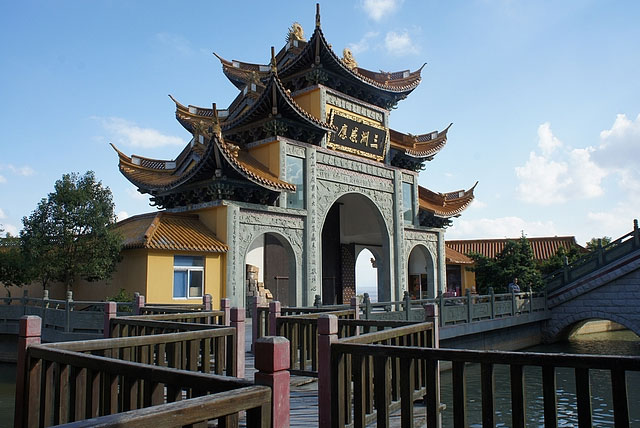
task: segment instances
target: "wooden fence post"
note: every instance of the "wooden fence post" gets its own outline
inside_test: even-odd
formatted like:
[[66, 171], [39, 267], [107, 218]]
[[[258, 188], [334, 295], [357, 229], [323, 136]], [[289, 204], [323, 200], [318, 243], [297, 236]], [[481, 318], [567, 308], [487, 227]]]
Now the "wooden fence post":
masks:
[[236, 329], [236, 372], [235, 376], [239, 378], [244, 378], [245, 372], [245, 308], [232, 307], [234, 308], [230, 308], [230, 326]]
[[[354, 320], [359, 320], [360, 318], [360, 310], [358, 301], [358, 297], [352, 297], [350, 300], [350, 306], [354, 313]], [[354, 335], [359, 335], [360, 329], [359, 325], [355, 327]]]
[[211, 311], [212, 309], [212, 296], [209, 294], [204, 294], [203, 297], [203, 310], [206, 311]]
[[27, 372], [29, 368], [27, 358], [27, 348], [31, 345], [41, 343], [41, 321], [40, 317], [34, 316], [22, 316], [19, 321], [19, 331], [17, 357], [16, 376], [16, 391], [15, 398], [14, 427], [26, 426], [26, 422], [29, 410], [27, 407], [28, 400], [26, 384], [28, 380]]
[[262, 305], [263, 301], [263, 297], [256, 295], [251, 298], [252, 337], [252, 341], [251, 352], [255, 352], [255, 345], [256, 341], [262, 333], [260, 330], [263, 321], [258, 318], [262, 315], [258, 312], [258, 308]]
[[331, 343], [335, 342], [339, 339], [337, 335], [338, 329], [338, 320], [335, 315], [327, 314], [321, 314], [318, 319], [318, 427], [328, 427], [332, 426], [331, 421]]
[[141, 313], [141, 308], [145, 306], [145, 298], [144, 296], [139, 294], [140, 293], [134, 293], [134, 302], [133, 309], [134, 315], [140, 315]]
[[283, 337], [271, 336], [266, 336], [257, 340], [255, 346], [255, 366], [258, 371], [255, 375], [255, 384], [264, 385], [272, 387], [271, 428], [288, 428], [290, 424], [290, 374], [288, 370], [290, 366], [290, 345], [288, 340]]
[[73, 296], [72, 291], [67, 291], [66, 295], [65, 314], [65, 322], [64, 331], [69, 333], [70, 329], [70, 325], [71, 307], [73, 303]]
[[110, 323], [113, 318], [117, 317], [117, 302], [107, 301], [109, 302], [105, 302], [104, 313], [104, 325], [103, 332], [105, 338], [111, 338], [111, 328]]
[[222, 298], [220, 302], [221, 311], [225, 312], [224, 313], [224, 325], [226, 326], [230, 326], [231, 319], [230, 318], [231, 302], [229, 298]]
[[281, 303], [278, 301], [273, 301], [269, 303], [269, 336], [277, 336], [277, 327], [276, 325], [277, 319], [281, 314]]
[[[432, 348], [439, 348], [439, 332], [440, 324], [438, 320], [440, 316], [440, 307], [436, 304], [428, 303], [424, 305], [425, 315], [425, 321], [432, 322], [433, 326], [432, 343]], [[440, 378], [439, 361], [434, 361], [436, 374], [435, 383], [436, 387], [431, 398], [427, 397], [427, 400], [435, 400], [438, 409], [437, 420], [437, 427], [442, 427], [442, 413], [440, 391]], [[429, 390], [426, 394], [430, 394]]]

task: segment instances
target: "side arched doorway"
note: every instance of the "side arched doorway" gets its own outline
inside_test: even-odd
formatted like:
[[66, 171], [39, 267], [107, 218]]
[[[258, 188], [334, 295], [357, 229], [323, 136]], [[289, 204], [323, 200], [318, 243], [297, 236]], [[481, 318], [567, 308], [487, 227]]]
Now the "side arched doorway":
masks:
[[422, 245], [416, 245], [409, 254], [408, 263], [408, 282], [407, 289], [412, 299], [419, 299], [432, 298], [436, 297], [435, 286], [435, 265], [432, 257], [427, 248]]
[[325, 217], [322, 232], [322, 288], [321, 295], [323, 304], [339, 304], [348, 303], [356, 292], [356, 259], [362, 248], [369, 248], [377, 260], [377, 295], [379, 301], [390, 301], [391, 293], [390, 279], [388, 273], [390, 269], [390, 258], [389, 237], [383, 217], [376, 205], [368, 197], [355, 193], [350, 193], [342, 196], [329, 208]]
[[290, 244], [284, 237], [276, 233], [262, 233], [254, 239], [248, 248], [245, 258], [245, 276], [246, 294], [248, 299], [253, 296], [260, 295], [269, 299], [280, 301], [283, 306], [291, 306], [296, 304], [296, 269], [295, 256]]

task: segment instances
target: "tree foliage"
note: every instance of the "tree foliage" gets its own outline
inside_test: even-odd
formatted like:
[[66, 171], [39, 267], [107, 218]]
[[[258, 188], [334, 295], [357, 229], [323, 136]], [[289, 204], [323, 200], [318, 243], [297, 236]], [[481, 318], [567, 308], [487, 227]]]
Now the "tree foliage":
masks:
[[563, 247], [559, 247], [554, 255], [540, 264], [540, 270], [543, 276], [550, 274], [564, 267], [565, 256], [569, 264], [575, 261], [584, 255], [584, 253], [577, 246], [573, 245], [567, 250]]
[[598, 249], [599, 247], [598, 242], [600, 239], [601, 243], [602, 248], [603, 247], [610, 244], [612, 242], [612, 238], [608, 236], [603, 236], [602, 238], [598, 238], [594, 237], [589, 241], [586, 244], [586, 249], [590, 251], [593, 251]]
[[32, 277], [32, 273], [23, 253], [20, 249], [19, 243], [19, 239], [9, 236], [0, 239], [0, 281], [5, 287], [10, 296], [8, 287], [13, 286], [22, 286], [31, 282]]
[[475, 265], [472, 269], [476, 274], [476, 286], [479, 293], [484, 294], [488, 293], [488, 288], [492, 287], [495, 293], [506, 292], [508, 284], [515, 278], [518, 278], [523, 292], [530, 287], [534, 290], [540, 289], [543, 286], [541, 278], [540, 272], [533, 256], [533, 251], [526, 237], [522, 236], [519, 240], [508, 240], [503, 249], [495, 258], [490, 258], [478, 253], [470, 253], [469, 256], [475, 261]]
[[121, 238], [113, 229], [116, 219], [111, 191], [108, 187], [103, 187], [101, 182], [97, 181], [93, 172], [89, 171], [82, 176], [75, 173], [65, 175], [55, 183], [53, 192], [41, 200], [30, 216], [23, 218], [23, 229], [20, 235], [21, 245], [28, 262], [32, 264], [36, 277], [45, 288], [52, 281], [62, 282], [70, 290], [74, 282], [79, 279], [94, 281], [107, 279], [111, 276], [120, 257]]

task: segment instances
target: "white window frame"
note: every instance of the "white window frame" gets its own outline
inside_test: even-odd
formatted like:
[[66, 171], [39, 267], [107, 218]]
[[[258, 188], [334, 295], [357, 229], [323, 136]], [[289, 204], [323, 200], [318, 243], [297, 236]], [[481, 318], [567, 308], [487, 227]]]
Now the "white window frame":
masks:
[[[175, 266], [175, 257], [174, 255], [174, 263], [173, 270], [174, 274], [172, 284], [172, 298], [176, 300], [185, 299], [183, 300], [194, 299], [201, 299], [204, 294], [205, 278], [205, 268], [204, 270], [205, 258], [202, 256], [187, 256], [185, 257], [201, 258], [203, 266]], [[186, 272], [186, 285], [185, 296], [175, 296], [175, 271]], [[202, 282], [200, 288], [200, 296], [190, 296], [191, 282], [191, 272], [196, 272], [194, 271], [202, 272]]]

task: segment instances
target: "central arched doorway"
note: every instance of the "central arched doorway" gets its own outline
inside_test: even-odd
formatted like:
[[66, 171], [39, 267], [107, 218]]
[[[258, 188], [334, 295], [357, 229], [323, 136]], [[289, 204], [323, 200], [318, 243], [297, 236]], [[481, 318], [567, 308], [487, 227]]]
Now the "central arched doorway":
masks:
[[326, 214], [322, 231], [322, 304], [347, 304], [356, 293], [356, 258], [363, 248], [367, 248], [375, 255], [377, 271], [377, 295], [379, 301], [388, 301], [391, 297], [390, 279], [388, 274], [390, 270], [390, 260], [389, 237], [384, 220], [379, 210], [371, 200], [362, 194], [351, 193], [342, 196], [330, 207]]
[[296, 306], [296, 284], [295, 257], [289, 242], [282, 236], [276, 233], [263, 233], [256, 237], [249, 246], [245, 258], [245, 270], [246, 294], [248, 299], [253, 296], [260, 295], [269, 300], [277, 300], [284, 306]]

